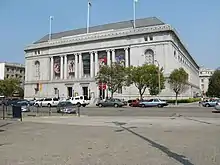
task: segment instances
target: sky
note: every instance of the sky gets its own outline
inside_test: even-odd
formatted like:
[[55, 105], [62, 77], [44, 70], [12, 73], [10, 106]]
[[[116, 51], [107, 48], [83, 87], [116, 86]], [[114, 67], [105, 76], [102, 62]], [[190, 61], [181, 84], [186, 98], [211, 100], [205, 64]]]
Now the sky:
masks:
[[[24, 63], [24, 47], [41, 38], [49, 32], [49, 17], [54, 16], [53, 24], [52, 25], [53, 33], [73, 29], [86, 27], [87, 11], [87, 0], [0, 0], [0, 61]], [[156, 16], [164, 22], [173, 26], [178, 32], [183, 42], [186, 46], [192, 56], [200, 66], [214, 69], [220, 66], [220, 55], [218, 49], [220, 46], [219, 42], [220, 30], [220, 0], [139, 0], [136, 7], [136, 18], [142, 18]], [[133, 19], [133, 0], [92, 0], [91, 17], [91, 26], [114, 22]]]

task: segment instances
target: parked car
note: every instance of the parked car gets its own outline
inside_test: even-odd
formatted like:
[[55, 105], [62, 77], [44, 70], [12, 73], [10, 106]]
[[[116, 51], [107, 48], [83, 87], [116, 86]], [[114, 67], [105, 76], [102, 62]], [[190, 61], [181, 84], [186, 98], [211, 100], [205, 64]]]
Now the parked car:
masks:
[[90, 101], [89, 98], [86, 96], [81, 95], [81, 96], [72, 97], [68, 99], [71, 103], [80, 107], [82, 107], [80, 106], [86, 107], [87, 104], [88, 106]]
[[216, 105], [219, 101], [220, 100], [215, 99], [213, 100], [207, 100], [202, 102], [202, 106], [205, 107], [215, 107]]
[[19, 101], [15, 104], [13, 105], [16, 106], [20, 106], [23, 113], [24, 112], [30, 112], [30, 106], [28, 101]]
[[165, 101], [158, 99], [149, 99], [151, 100], [142, 101], [138, 104], [142, 107], [161, 107], [168, 106], [168, 103]]
[[57, 106], [57, 113], [63, 113], [72, 114], [76, 113], [77, 109], [75, 104], [74, 106], [70, 101], [61, 101]]
[[120, 99], [109, 99], [105, 100], [101, 100], [97, 102], [96, 106], [103, 107], [121, 107], [125, 105]]
[[132, 100], [130, 104], [129, 105], [129, 106], [134, 107], [139, 107], [140, 105], [139, 106], [140, 100], [138, 99], [136, 100]]
[[58, 105], [59, 101], [59, 99], [57, 98], [46, 98], [38, 100], [37, 100], [34, 105], [34, 106], [41, 107], [39, 106], [45, 107], [45, 106], [49, 107], [53, 107]]

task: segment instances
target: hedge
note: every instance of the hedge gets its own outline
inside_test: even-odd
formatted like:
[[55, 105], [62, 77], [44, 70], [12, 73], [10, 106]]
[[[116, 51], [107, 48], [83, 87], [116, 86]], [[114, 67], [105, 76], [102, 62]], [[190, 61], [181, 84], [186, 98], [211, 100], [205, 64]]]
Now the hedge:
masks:
[[[201, 99], [199, 98], [191, 98], [187, 99], [179, 99], [178, 98], [177, 103], [191, 103], [201, 101]], [[175, 100], [167, 100], [167, 103], [174, 103], [177, 101]]]

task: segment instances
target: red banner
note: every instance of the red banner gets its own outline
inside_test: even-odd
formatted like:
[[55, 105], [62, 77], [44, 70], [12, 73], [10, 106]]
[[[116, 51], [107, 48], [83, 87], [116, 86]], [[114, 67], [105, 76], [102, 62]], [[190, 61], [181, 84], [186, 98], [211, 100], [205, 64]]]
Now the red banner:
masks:
[[107, 86], [106, 83], [99, 83], [99, 89], [102, 90], [106, 90]]

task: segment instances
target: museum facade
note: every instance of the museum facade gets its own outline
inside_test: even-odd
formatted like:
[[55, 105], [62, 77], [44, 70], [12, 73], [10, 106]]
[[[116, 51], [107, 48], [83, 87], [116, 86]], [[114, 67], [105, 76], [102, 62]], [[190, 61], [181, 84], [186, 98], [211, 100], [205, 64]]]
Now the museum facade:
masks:
[[[102, 25], [91, 27], [89, 33], [86, 33], [86, 29], [78, 29], [52, 34], [52, 38], [50, 41], [48, 34], [41, 39], [25, 48], [25, 65], [26, 69], [25, 82], [25, 98], [63, 97], [65, 98], [78, 95], [86, 95], [94, 100], [98, 98], [102, 95], [105, 97], [109, 94], [108, 89], [96, 83], [95, 78], [99, 70], [102, 65], [111, 65], [112, 62], [120, 63], [126, 66], [139, 66], [145, 64], [152, 64], [159, 65], [163, 70], [164, 75], [168, 77], [173, 70], [177, 68], [183, 67], [189, 75], [189, 89], [180, 96], [185, 97], [192, 97], [200, 92], [199, 83], [199, 67], [182, 42], [175, 29], [170, 25], [165, 23], [154, 17], [151, 18], [137, 19], [135, 29], [132, 21], [127, 21]], [[129, 99], [138, 97], [138, 90], [133, 86], [120, 89], [115, 93], [115, 97]], [[166, 88], [161, 92], [160, 97], [172, 98], [175, 94], [166, 82]], [[146, 90], [144, 97], [148, 97], [150, 94]]]

